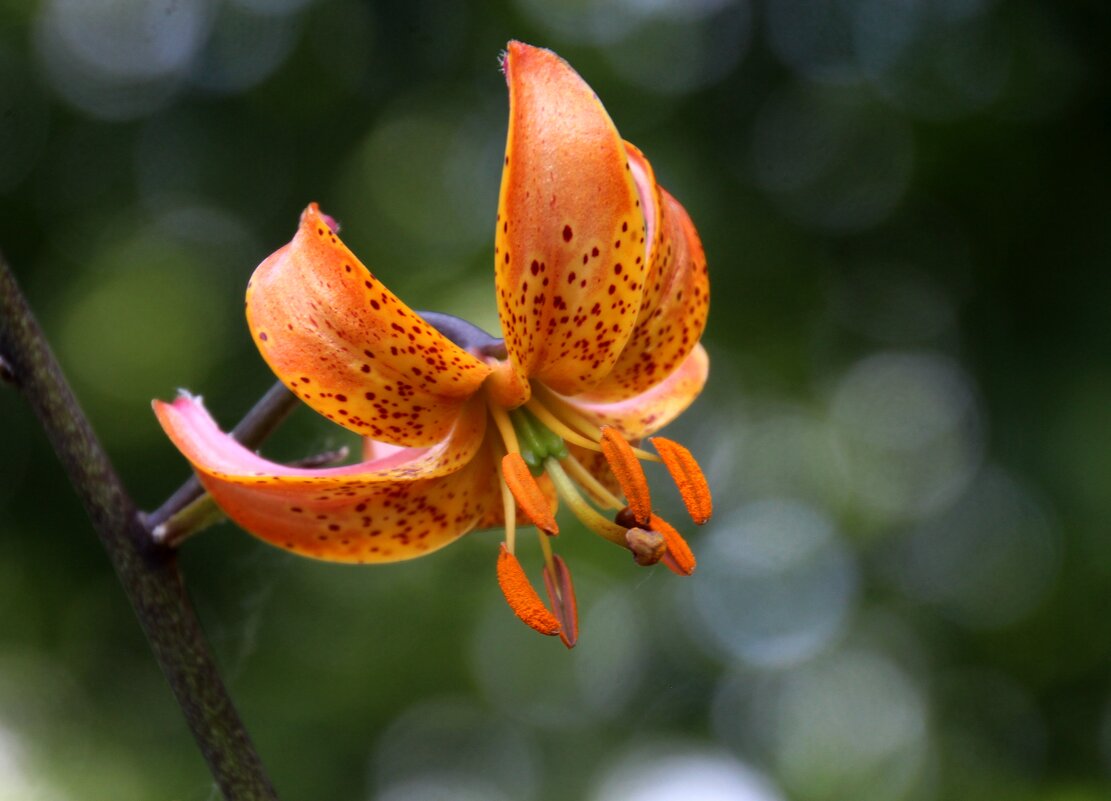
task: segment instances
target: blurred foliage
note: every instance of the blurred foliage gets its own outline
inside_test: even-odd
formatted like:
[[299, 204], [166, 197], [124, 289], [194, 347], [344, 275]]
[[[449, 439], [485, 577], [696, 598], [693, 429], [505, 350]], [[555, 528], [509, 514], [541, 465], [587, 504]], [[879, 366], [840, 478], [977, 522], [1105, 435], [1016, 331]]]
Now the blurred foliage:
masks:
[[[185, 464], [160, 433], [147, 404], [187, 386], [230, 425], [271, 382], [241, 319], [242, 290], [255, 264], [291, 237], [301, 207], [313, 199], [342, 221], [347, 242], [407, 302], [497, 326], [489, 261], [507, 103], [495, 57], [510, 37], [555, 48], [581, 72], [698, 224], [712, 267], [711, 386], [676, 429], [706, 464], [720, 502], [715, 520], [692, 538], [701, 569], [690, 581], [633, 567], [623, 555], [572, 530], [564, 538], [582, 602], [583, 640], [571, 654], [517, 624], [495, 588], [495, 533], [476, 534], [431, 558], [389, 567], [354, 569], [296, 560], [222, 525], [184, 547], [182, 567], [246, 721], [285, 798], [667, 801], [678, 799], [1093, 799], [1106, 797], [1111, 759], [1111, 473], [1111, 385], [1108, 11], [1102, 3], [1040, 4], [1027, 0], [604, 0], [367, 4], [351, 0], [45, 0], [0, 3], [0, 239], [97, 428], [140, 505], [154, 508], [186, 475]], [[0, 799], [211, 799], [211, 783], [103, 555], [28, 411], [10, 390], [0, 400]], [[281, 459], [336, 446], [347, 436], [303, 410], [266, 450]]]

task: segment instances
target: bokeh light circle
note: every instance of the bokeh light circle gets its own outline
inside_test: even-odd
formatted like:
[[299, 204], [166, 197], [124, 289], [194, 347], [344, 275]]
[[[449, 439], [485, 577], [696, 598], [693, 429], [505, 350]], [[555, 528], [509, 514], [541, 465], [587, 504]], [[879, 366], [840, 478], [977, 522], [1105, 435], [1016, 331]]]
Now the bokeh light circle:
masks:
[[[440, 786], [442, 777], [452, 777], [447, 786], [471, 787], [494, 795], [475, 795], [476, 798], [502, 798], [526, 801], [535, 793], [535, 757], [529, 738], [523, 730], [485, 711], [467, 699], [440, 698], [421, 702], [409, 708], [382, 732], [375, 750], [373, 775], [375, 783], [383, 789], [379, 798], [460, 798], [468, 795], [440, 796], [434, 788]], [[415, 795], [401, 794], [402, 786]]]
[[891, 555], [892, 572], [902, 590], [922, 602], [938, 606], [944, 613], [971, 628], [996, 628], [1014, 623], [1035, 608], [1053, 585], [1060, 561], [1057, 531], [1045, 506], [1007, 473], [996, 467], [986, 467], [952, 506], [918, 523], [894, 545]]
[[857, 93], [818, 87], [800, 88], [792, 85], [775, 92], [759, 112], [753, 126], [749, 163], [755, 180], [789, 216], [810, 227], [837, 232], [858, 231], [872, 227], [890, 216], [907, 188], [913, 164], [914, 148], [911, 129], [900, 117]]
[[851, 367], [837, 383], [830, 400], [830, 418], [836, 428], [848, 466], [855, 506], [879, 523], [918, 518], [944, 507], [966, 487], [982, 459], [982, 435], [976, 396], [970, 378], [953, 359], [931, 351], [884, 351], [864, 358]]
[[782, 498], [756, 501], [712, 522], [701, 543], [698, 580], [692, 586], [697, 621], [705, 636], [732, 656], [751, 664], [770, 667], [787, 665], [812, 656], [830, 642], [844, 624], [854, 602], [857, 586], [857, 570], [852, 556], [841, 540], [832, 521], [818, 510], [798, 500]]
[[913, 680], [895, 662], [880, 654], [864, 650], [847, 650], [833, 653], [792, 673], [784, 681], [775, 700], [776, 711], [774, 757], [776, 772], [793, 798], [803, 801], [839, 801], [850, 798], [867, 798], [873, 801], [892, 801], [906, 797], [925, 770], [929, 748], [927, 701]]
[[747, 765], [717, 750], [684, 743], [651, 743], [633, 748], [608, 768], [589, 797], [590, 801], [781, 801], [784, 797], [771, 781]]

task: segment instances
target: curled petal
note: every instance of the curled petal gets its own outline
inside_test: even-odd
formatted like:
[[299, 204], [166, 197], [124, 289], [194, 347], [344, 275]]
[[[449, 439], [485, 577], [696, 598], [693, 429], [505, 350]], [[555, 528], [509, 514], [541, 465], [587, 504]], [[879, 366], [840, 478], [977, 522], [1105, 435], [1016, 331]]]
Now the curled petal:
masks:
[[615, 401], [637, 395], [657, 384], [678, 367], [698, 343], [706, 323], [709, 304], [709, 286], [707, 266], [701, 241], [688, 214], [672, 196], [656, 184], [649, 164], [635, 147], [627, 145], [633, 170], [649, 220], [648, 230], [654, 234], [649, 251], [649, 265], [643, 298], [634, 328], [610, 373], [597, 385], [589, 390], [589, 397], [599, 401]]
[[372, 462], [325, 469], [294, 468], [272, 463], [254, 454], [221, 431], [198, 400], [182, 396], [171, 404], [155, 401], [154, 410], [166, 433], [192, 464], [207, 491], [230, 518], [247, 531], [272, 544], [305, 556], [337, 562], [387, 562], [414, 558], [441, 548], [469, 531], [500, 499], [494, 464], [487, 448], [482, 447], [486, 421], [484, 404], [477, 398], [466, 404], [448, 438], [432, 447], [397, 449]]
[[609, 425], [615, 427], [628, 441], [636, 441], [654, 433], [671, 421], [687, 408], [700, 393], [708, 376], [709, 360], [704, 348], [699, 344], [694, 348], [681, 365], [662, 381], [643, 393], [622, 401], [607, 403], [598, 402], [584, 398], [563, 398], [562, 400], [600, 425]]
[[429, 446], [447, 436], [463, 404], [480, 386], [491, 369], [440, 334], [380, 283], [341, 242], [314, 203], [304, 211], [298, 231], [291, 243], [270, 256], [256, 269], [247, 290], [247, 320], [261, 354], [280, 379], [317, 412], [365, 437], [405, 446]]
[[570, 66], [552, 52], [511, 41], [504, 64], [510, 95], [510, 119], [498, 214], [495, 254], [498, 309], [510, 359], [522, 377], [535, 377], [562, 394], [577, 394], [596, 384], [610, 371], [632, 330], [641, 303], [645, 274], [645, 222], [624, 145], [598, 98]]

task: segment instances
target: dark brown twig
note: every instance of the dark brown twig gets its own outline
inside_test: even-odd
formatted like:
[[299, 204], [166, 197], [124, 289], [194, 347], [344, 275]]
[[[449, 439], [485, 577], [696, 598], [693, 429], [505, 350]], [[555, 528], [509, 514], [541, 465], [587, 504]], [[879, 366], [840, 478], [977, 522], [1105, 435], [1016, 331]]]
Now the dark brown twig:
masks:
[[37, 416], [80, 499], [132, 605], [156, 659], [170, 685], [214, 779], [227, 800], [241, 801], [268, 800], [278, 798], [224, 685], [184, 587], [173, 550], [155, 544], [147, 527], [120, 481], [73, 394], [7, 264], [0, 257], [0, 358], [5, 376], [19, 389]]

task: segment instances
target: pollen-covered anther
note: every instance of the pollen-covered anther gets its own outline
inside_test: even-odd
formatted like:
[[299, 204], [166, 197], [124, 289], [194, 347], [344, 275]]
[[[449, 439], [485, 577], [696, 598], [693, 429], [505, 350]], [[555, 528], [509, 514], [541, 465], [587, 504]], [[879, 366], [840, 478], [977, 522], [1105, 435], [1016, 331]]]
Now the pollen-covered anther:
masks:
[[530, 471], [528, 466], [519, 453], [509, 453], [502, 458], [502, 474], [510, 491], [520, 507], [528, 517], [537, 527], [550, 534], [558, 534], [559, 530], [554, 515], [551, 502], [543, 492]]
[[577, 604], [571, 574], [564, 561], [559, 555], [553, 555], [550, 565], [546, 565], [543, 572], [543, 578], [549, 600], [561, 627], [559, 633], [560, 638], [568, 648], [574, 648], [578, 637], [578, 621]]
[[708, 521], [712, 515], [712, 497], [708, 484], [700, 467], [688, 449], [678, 443], [662, 437], [655, 437], [650, 440], [662, 459], [678, 489], [689, 514], [696, 524], [701, 525]]
[[529, 581], [517, 558], [507, 550], [506, 545], [502, 542], [497, 563], [497, 574], [499, 585], [509, 605], [519, 619], [535, 630], [546, 635], [553, 636], [561, 633], [561, 622], [545, 606]]
[[657, 564], [663, 557], [667, 550], [667, 544], [665, 538], [660, 532], [634, 527], [628, 529], [626, 533], [626, 543], [633, 556], [635, 563], [641, 566], [649, 566]]
[[688, 544], [675, 528], [657, 515], [653, 514], [650, 523], [652, 530], [662, 534], [666, 544], [666, 550], [661, 561], [673, 572], [679, 575], [688, 576], [694, 572], [696, 565], [696, 560]]
[[643, 526], [648, 524], [651, 514], [651, 498], [646, 476], [632, 448], [616, 429], [605, 425], [601, 430], [602, 437], [600, 443], [604, 455], [628, 502], [629, 507], [637, 524]]

